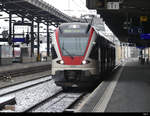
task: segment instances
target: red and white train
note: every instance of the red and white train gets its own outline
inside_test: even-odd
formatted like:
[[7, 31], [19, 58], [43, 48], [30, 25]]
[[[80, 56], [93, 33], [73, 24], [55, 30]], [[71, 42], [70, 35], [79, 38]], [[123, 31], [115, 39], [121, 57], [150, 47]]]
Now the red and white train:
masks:
[[52, 54], [52, 74], [56, 84], [62, 87], [62, 88], [73, 87], [87, 87], [92, 86], [99, 82], [103, 74], [107, 72], [112, 70], [115, 67], [116, 63], [116, 49], [115, 44], [103, 35], [100, 31], [96, 30], [96, 28], [87, 23], [73, 22], [75, 23], [66, 23], [62, 24], [56, 29], [55, 34], [55, 35], [52, 40], [52, 46], [51, 50]]

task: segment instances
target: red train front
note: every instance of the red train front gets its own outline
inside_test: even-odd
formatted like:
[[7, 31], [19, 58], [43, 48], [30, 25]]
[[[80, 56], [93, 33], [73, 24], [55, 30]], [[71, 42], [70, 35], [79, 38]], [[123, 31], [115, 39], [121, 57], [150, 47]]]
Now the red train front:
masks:
[[[99, 35], [92, 26], [91, 26], [87, 23], [65, 23], [61, 25], [56, 29], [54, 37], [52, 40], [52, 50], [51, 48], [52, 54], [52, 74], [56, 84], [63, 87], [63, 88], [70, 87], [80, 87], [93, 85], [93, 82], [98, 82], [96, 81], [100, 79], [99, 75], [102, 73], [101, 59], [102, 61], [101, 50], [101, 42], [104, 38], [100, 36]], [[111, 67], [114, 65], [112, 62]]]

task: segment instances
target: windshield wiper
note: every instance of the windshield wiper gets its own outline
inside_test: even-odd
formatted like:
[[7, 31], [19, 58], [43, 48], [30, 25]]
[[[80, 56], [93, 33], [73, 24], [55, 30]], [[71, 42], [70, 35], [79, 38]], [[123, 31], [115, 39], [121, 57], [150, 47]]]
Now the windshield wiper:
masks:
[[68, 50], [64, 48], [64, 40], [63, 43], [62, 49], [73, 59], [74, 59], [73, 55], [69, 52], [68, 51]]

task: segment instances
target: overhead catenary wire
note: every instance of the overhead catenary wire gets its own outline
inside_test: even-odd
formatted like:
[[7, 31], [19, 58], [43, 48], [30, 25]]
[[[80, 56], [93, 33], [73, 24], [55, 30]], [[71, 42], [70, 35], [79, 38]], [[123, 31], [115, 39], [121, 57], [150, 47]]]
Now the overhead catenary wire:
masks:
[[84, 7], [83, 2], [82, 0], [82, 6], [81, 6], [76, 2], [73, 0], [72, 1], [76, 4], [74, 5], [78, 6], [78, 8], [82, 9], [84, 11], [88, 11], [88, 9], [84, 10], [86, 9], [83, 9], [83, 5]]

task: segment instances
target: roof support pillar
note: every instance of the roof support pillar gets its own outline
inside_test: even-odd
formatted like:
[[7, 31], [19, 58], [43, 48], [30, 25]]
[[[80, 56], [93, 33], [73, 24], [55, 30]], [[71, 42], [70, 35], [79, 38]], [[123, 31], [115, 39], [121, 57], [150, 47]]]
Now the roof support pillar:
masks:
[[34, 57], [34, 21], [32, 19], [31, 32], [31, 57]]
[[24, 17], [22, 17], [22, 23], [24, 23]]
[[12, 13], [9, 13], [9, 37], [8, 42], [11, 46], [12, 40]]
[[[13, 23], [13, 40], [15, 37], [15, 27]], [[15, 47], [14, 41], [13, 44], [13, 57], [15, 57], [15, 50], [14, 45]]]
[[37, 49], [38, 61], [40, 61], [40, 24], [41, 23], [37, 22]]
[[50, 56], [50, 39], [49, 26], [49, 22], [47, 22], [47, 56]]

